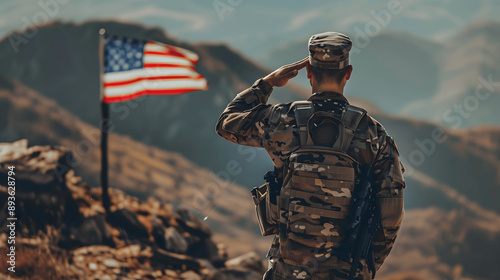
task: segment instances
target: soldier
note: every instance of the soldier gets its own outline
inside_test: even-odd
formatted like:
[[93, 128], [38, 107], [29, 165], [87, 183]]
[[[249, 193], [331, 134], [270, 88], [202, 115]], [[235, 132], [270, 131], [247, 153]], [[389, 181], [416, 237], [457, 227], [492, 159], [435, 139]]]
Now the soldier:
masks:
[[[282, 67], [255, 82], [251, 87], [241, 92], [231, 101], [218, 120], [216, 131], [223, 138], [237, 144], [265, 148], [272, 160], [283, 185], [279, 199], [279, 220], [275, 238], [268, 254], [270, 267], [263, 279], [348, 279], [350, 264], [339, 260], [335, 256], [335, 246], [346, 234], [342, 227], [346, 215], [345, 211], [351, 200], [352, 183], [329, 178], [328, 170], [339, 165], [356, 168], [355, 176], [359, 176], [359, 166], [371, 166], [372, 174], [370, 179], [374, 188], [380, 211], [380, 225], [372, 241], [375, 266], [378, 270], [392, 249], [404, 215], [403, 202], [403, 191], [406, 186], [403, 176], [404, 169], [399, 160], [398, 148], [381, 124], [361, 109], [350, 105], [344, 94], [344, 86], [351, 77], [353, 69], [349, 62], [349, 53], [352, 43], [348, 36], [333, 31], [311, 36], [309, 43], [309, 57], [302, 60]], [[293, 175], [289, 172], [291, 157], [307, 141], [333, 143], [331, 132], [341, 133], [319, 118], [320, 125], [329, 129], [310, 130], [319, 122], [311, 122], [311, 118], [306, 117], [308, 135], [302, 134], [297, 102], [272, 105], [266, 103], [274, 87], [282, 87], [305, 66], [312, 90], [312, 95], [308, 100], [312, 107], [312, 112], [322, 111], [324, 116], [332, 116], [332, 121], [343, 120], [347, 109], [361, 113], [343, 150], [354, 163], [328, 164], [328, 155], [320, 152], [310, 152], [311, 159], [307, 163], [316, 163], [313, 175], [293, 171]], [[332, 212], [318, 212], [313, 210], [315, 194], [321, 194], [320, 198], [330, 199]], [[354, 279], [370, 279], [370, 271], [363, 259]], [[314, 176], [312, 183], [297, 175]], [[323, 199], [319, 208], [326, 209]], [[294, 222], [291, 217], [303, 217]], [[304, 184], [300, 185], [295, 180], [301, 179]], [[290, 199], [294, 192], [297, 197]], [[300, 194], [307, 193], [307, 198]], [[309, 188], [309, 193], [303, 191]], [[328, 184], [333, 188], [326, 188]]]

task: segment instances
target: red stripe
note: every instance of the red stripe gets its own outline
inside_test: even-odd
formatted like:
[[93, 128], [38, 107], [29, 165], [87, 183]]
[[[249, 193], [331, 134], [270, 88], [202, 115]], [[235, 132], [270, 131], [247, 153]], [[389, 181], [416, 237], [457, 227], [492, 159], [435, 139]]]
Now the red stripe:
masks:
[[104, 83], [104, 87], [109, 87], [127, 85], [146, 80], [161, 80], [182, 79], [193, 79], [197, 80], [199, 79], [203, 79], [203, 76], [200, 75], [195, 77], [186, 75], [180, 75], [176, 76], [161, 76], [145, 77], [141, 77], [133, 79], [116, 82], [114, 82]]
[[195, 66], [191, 66], [175, 64], [163, 63], [148, 63], [143, 65], [144, 68], [162, 68], [160, 67], [169, 68], [186, 68], [190, 69], [195, 70]]
[[186, 93], [192, 91], [204, 90], [208, 88], [208, 84], [207, 87], [203, 89], [199, 88], [185, 88], [179, 89], [147, 90], [143, 90], [130, 94], [123, 96], [104, 97], [102, 102], [108, 103], [121, 102], [130, 100], [138, 97], [144, 95], [174, 95]]
[[156, 55], [169, 56], [181, 58], [188, 60], [196, 64], [198, 61], [199, 60], [194, 60], [180, 53], [176, 52], [164, 52], [150, 51], [146, 51], [145, 50], [144, 55]]

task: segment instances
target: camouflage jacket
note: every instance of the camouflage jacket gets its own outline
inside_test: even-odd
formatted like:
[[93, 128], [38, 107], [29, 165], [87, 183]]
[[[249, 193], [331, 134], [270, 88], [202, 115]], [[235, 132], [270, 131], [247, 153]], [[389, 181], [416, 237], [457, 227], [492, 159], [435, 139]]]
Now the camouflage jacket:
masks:
[[[216, 130], [219, 135], [229, 141], [242, 145], [265, 148], [277, 168], [283, 167], [290, 153], [299, 147], [299, 138], [294, 113], [290, 108], [292, 103], [285, 103], [273, 105], [266, 104], [273, 88], [265, 82], [260, 83], [256, 82], [253, 86], [241, 92], [231, 101], [218, 120]], [[365, 115], [359, 125], [347, 153], [361, 164], [371, 165], [374, 176], [372, 180], [380, 202], [382, 227], [374, 238], [375, 260], [377, 269], [381, 266], [392, 248], [401, 224], [404, 213], [403, 204], [403, 191], [406, 185], [403, 176], [404, 169], [399, 160], [398, 150], [394, 141], [386, 132], [382, 125], [369, 115]], [[308, 100], [312, 101], [316, 110], [327, 110], [340, 116], [348, 101], [343, 95], [335, 92], [319, 92], [313, 94]]]

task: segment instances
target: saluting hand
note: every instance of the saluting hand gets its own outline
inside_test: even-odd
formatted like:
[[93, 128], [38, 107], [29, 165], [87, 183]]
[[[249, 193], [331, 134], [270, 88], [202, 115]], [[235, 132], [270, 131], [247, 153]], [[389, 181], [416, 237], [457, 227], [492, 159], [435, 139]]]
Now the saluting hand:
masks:
[[307, 57], [299, 61], [291, 64], [285, 65], [281, 67], [264, 77], [263, 80], [267, 82], [272, 86], [282, 87], [282, 86], [286, 85], [289, 80], [297, 75], [299, 70], [303, 68], [307, 65], [308, 61], [309, 61]]

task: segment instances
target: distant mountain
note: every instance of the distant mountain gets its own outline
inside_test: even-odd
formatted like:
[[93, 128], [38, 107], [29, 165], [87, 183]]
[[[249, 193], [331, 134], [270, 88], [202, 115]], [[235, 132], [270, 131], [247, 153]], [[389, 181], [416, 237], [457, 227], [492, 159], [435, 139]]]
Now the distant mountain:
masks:
[[455, 128], [468, 127], [480, 124], [500, 124], [500, 115], [497, 108], [500, 104], [500, 59], [498, 48], [500, 44], [500, 21], [481, 21], [473, 24], [453, 37], [444, 47], [440, 70], [441, 82], [439, 89], [435, 96], [411, 104], [405, 108], [403, 112], [409, 115], [430, 119]]

